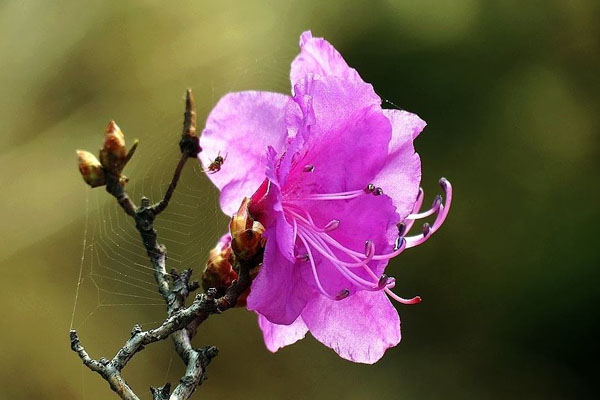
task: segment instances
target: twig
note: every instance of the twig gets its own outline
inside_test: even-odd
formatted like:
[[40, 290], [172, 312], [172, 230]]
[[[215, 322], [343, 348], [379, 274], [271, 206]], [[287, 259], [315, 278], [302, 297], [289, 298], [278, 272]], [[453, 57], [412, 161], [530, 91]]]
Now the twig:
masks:
[[166, 301], [168, 318], [158, 327], [144, 332], [139, 325], [134, 326], [129, 339], [110, 361], [103, 358], [94, 361], [85, 351], [75, 330], [70, 331], [71, 347], [91, 370], [98, 373], [109, 383], [111, 388], [124, 400], [139, 400], [120, 373], [130, 360], [147, 345], [172, 337], [177, 352], [186, 365], [186, 372], [171, 394], [169, 382], [160, 388], [150, 388], [154, 400], [187, 400], [206, 377], [206, 367], [219, 351], [214, 345], [194, 350], [191, 342], [199, 325], [212, 314], [220, 313], [234, 306], [239, 296], [247, 290], [251, 283], [250, 270], [253, 266], [249, 261], [236, 261], [239, 276], [220, 298], [215, 298], [217, 291], [210, 288], [206, 293], [197, 295], [189, 307], [185, 307], [187, 297], [199, 287], [198, 282], [190, 282], [191, 268], [180, 272], [173, 270], [168, 274], [166, 268], [166, 247], [157, 241], [157, 233], [154, 227], [154, 220], [168, 205], [175, 190], [183, 169], [188, 158], [195, 157], [201, 151], [196, 134], [196, 117], [191, 89], [186, 93], [186, 107], [180, 148], [182, 153], [169, 186], [162, 200], [152, 206], [149, 199], [143, 197], [139, 207], [132, 201], [119, 181], [119, 176], [109, 175], [106, 180], [106, 188], [128, 215], [133, 217], [152, 265], [159, 292]]

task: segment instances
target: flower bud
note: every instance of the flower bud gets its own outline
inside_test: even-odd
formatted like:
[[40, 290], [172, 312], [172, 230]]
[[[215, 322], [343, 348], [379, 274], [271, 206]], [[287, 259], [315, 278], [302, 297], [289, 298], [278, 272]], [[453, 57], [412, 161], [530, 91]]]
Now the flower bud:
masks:
[[224, 235], [219, 241], [216, 247], [210, 251], [209, 258], [202, 275], [202, 286], [205, 291], [211, 288], [217, 289], [218, 294], [222, 295], [225, 291], [232, 283], [238, 277], [237, 273], [233, 270], [232, 265], [233, 256], [231, 246], [231, 237], [228, 235]]
[[236, 256], [242, 260], [251, 260], [263, 250], [265, 242], [263, 235], [265, 228], [260, 222], [254, 220], [250, 214], [248, 208], [250, 202], [250, 198], [244, 198], [238, 212], [232, 218], [230, 224], [230, 231], [232, 239], [231, 247]]
[[96, 187], [105, 185], [105, 176], [103, 168], [99, 160], [92, 154], [86, 151], [81, 150], [77, 150], [78, 162], [79, 170], [85, 182], [93, 188]]
[[127, 157], [127, 151], [125, 145], [124, 135], [120, 129], [114, 121], [110, 121], [106, 129], [103, 148], [100, 151], [100, 161], [104, 168], [116, 174], [120, 173]]

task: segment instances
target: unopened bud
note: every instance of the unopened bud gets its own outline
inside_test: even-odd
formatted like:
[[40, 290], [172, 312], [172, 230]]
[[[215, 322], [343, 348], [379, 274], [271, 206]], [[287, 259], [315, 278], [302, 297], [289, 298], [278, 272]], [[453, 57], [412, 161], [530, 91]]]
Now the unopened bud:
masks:
[[252, 260], [264, 247], [264, 242], [263, 235], [265, 228], [261, 223], [253, 219], [250, 214], [248, 208], [250, 202], [250, 198], [244, 198], [238, 212], [232, 218], [230, 224], [230, 231], [232, 238], [232, 248], [236, 256], [241, 260]]
[[81, 150], [77, 150], [78, 162], [79, 170], [85, 182], [93, 188], [96, 187], [106, 185], [105, 176], [103, 168], [99, 160], [92, 154], [86, 151]]
[[202, 286], [205, 291], [211, 288], [217, 289], [218, 294], [222, 295], [226, 290], [238, 276], [232, 267], [232, 250], [230, 244], [222, 239], [229, 235], [225, 235], [219, 242], [215, 248], [210, 251], [210, 255], [202, 275]]
[[121, 171], [127, 157], [127, 151], [125, 145], [124, 135], [120, 129], [114, 121], [110, 121], [106, 129], [103, 148], [100, 151], [100, 161], [104, 168], [114, 173], [118, 173]]

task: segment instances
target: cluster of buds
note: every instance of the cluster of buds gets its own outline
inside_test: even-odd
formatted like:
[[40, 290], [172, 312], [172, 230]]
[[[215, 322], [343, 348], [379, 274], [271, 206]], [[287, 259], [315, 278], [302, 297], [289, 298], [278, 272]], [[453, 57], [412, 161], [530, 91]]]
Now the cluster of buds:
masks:
[[113, 178], [117, 180], [123, 187], [128, 179], [121, 174], [125, 166], [133, 155], [139, 142], [136, 140], [128, 152], [126, 148], [124, 135], [115, 122], [111, 121], [107, 126], [104, 139], [104, 144], [99, 153], [99, 161], [92, 153], [82, 150], [77, 150], [78, 162], [79, 170], [85, 182], [93, 188], [106, 185], [108, 179]]
[[[257, 275], [261, 265], [265, 242], [263, 235], [265, 229], [261, 223], [253, 219], [248, 210], [250, 199], [245, 198], [237, 213], [232, 218], [230, 224], [230, 233], [222, 237], [215, 248], [211, 252], [202, 276], [202, 285], [205, 290], [212, 288], [217, 289], [218, 295], [222, 295], [238, 276], [240, 263], [250, 264], [254, 267], [249, 271], [252, 279]], [[245, 307], [249, 289], [239, 297], [236, 306]]]

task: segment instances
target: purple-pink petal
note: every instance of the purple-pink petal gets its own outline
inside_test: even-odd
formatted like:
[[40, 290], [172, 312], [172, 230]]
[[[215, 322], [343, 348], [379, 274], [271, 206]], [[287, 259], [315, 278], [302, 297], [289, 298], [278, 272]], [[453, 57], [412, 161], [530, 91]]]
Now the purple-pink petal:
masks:
[[[360, 90], [348, 83], [336, 78], [318, 78], [310, 76], [298, 83], [294, 99], [311, 97], [311, 109], [315, 117], [315, 123], [305, 130], [300, 130], [298, 134], [303, 136], [302, 148], [294, 155], [295, 159], [285, 185], [285, 193], [299, 193], [303, 192], [326, 193], [364, 188], [375, 176], [382, 167], [387, 155], [391, 133], [391, 125], [379, 107], [367, 98], [361, 97]], [[303, 172], [306, 165], [315, 166], [314, 171], [308, 174]], [[293, 156], [288, 152], [285, 157]], [[294, 108], [291, 102], [289, 108]]]
[[275, 352], [281, 348], [294, 343], [299, 340], [304, 338], [308, 330], [308, 329], [300, 316], [291, 325], [280, 325], [271, 323], [267, 318], [259, 314], [258, 319], [259, 326], [262, 331], [265, 344], [268, 350]]
[[313, 336], [319, 341], [332, 349], [342, 358], [359, 363], [373, 364], [381, 358], [387, 349], [398, 344], [401, 338], [400, 327], [400, 320], [397, 312], [387, 297], [383, 292], [370, 292], [362, 291], [341, 301], [334, 301], [321, 296], [313, 298], [307, 305], [302, 314], [302, 318]]
[[222, 209], [226, 214], [231, 215], [236, 212], [243, 198], [251, 196], [264, 179], [267, 146], [271, 146], [278, 151], [282, 150], [287, 140], [288, 135], [284, 116], [290, 97], [283, 94], [255, 91], [226, 94], [218, 103], [207, 118], [206, 125], [199, 141], [203, 151], [198, 155], [205, 169], [219, 154], [226, 158], [219, 172], [207, 175], [221, 191], [220, 204]]
[[291, 66], [290, 77], [292, 85], [292, 90], [296, 90], [294, 86], [309, 74], [317, 75], [323, 77], [335, 77], [344, 81], [353, 86], [360, 86], [362, 91], [366, 92], [373, 99], [379, 100], [373, 89], [372, 85], [365, 83], [355, 69], [348, 66], [348, 65], [341, 55], [329, 42], [322, 38], [314, 38], [309, 30], [300, 35], [300, 53], [293, 61]]
[[265, 232], [265, 236], [267, 240], [264, 255], [263, 265], [253, 281], [247, 301], [247, 308], [257, 312], [264, 316], [273, 323], [283, 325], [288, 325], [294, 322], [301, 313], [312, 294], [310, 287], [306, 284], [300, 275], [300, 269], [281, 252], [276, 238], [277, 234], [276, 229], [272, 229]]
[[375, 178], [374, 183], [382, 188], [384, 192], [392, 198], [399, 214], [403, 220], [411, 212], [418, 193], [421, 177], [421, 165], [419, 155], [415, 152], [413, 141], [425, 127], [426, 123], [416, 115], [406, 111], [396, 110], [382, 110], [392, 125], [392, 136], [389, 146], [389, 153], [385, 161], [385, 165]]

